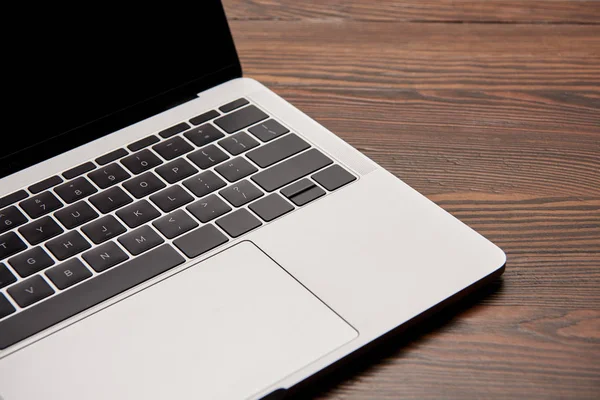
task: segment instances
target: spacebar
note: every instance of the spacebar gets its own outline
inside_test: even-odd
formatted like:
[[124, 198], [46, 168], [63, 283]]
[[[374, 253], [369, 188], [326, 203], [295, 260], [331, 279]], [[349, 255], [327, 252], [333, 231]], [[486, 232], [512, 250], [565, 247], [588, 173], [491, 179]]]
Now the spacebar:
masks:
[[166, 244], [129, 261], [51, 298], [33, 307], [11, 317], [0, 323], [0, 349], [4, 349], [24, 339], [104, 301], [184, 262], [184, 258], [170, 245]]

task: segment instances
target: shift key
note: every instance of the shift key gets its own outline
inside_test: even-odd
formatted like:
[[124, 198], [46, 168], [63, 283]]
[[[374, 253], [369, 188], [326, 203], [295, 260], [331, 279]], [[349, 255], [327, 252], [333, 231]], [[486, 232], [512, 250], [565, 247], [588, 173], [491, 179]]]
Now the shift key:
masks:
[[280, 188], [290, 183], [322, 168], [332, 163], [333, 161], [316, 149], [311, 149], [270, 168], [262, 171], [254, 175], [251, 179], [254, 181], [266, 191], [270, 192]]

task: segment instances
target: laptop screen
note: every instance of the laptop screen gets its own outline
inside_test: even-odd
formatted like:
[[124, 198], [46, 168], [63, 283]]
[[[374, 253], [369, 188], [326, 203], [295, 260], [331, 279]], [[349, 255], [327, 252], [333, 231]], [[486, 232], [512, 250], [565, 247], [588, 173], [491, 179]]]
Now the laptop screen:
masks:
[[174, 3], [147, 3], [144, 9], [126, 11], [118, 8], [98, 9], [105, 3], [92, 3], [84, 8], [60, 10], [53, 4], [49, 10], [38, 10], [34, 14], [21, 10], [13, 13], [20, 26], [5, 36], [3, 51], [3, 88], [4, 106], [0, 153], [0, 178], [141, 120], [192, 98], [196, 93], [240, 75], [241, 69], [220, 1], [203, 0], [188, 8]]

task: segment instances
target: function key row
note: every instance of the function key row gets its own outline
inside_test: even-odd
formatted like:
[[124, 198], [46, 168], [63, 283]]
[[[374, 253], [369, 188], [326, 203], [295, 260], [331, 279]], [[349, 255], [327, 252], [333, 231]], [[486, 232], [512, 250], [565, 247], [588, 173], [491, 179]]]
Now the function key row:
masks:
[[20, 190], [13, 193], [12, 193], [0, 198], [0, 208], [3, 208], [10, 205], [22, 200], [26, 199], [29, 195], [25, 190]]
[[28, 187], [28, 189], [31, 193], [35, 194], [50, 188], [59, 184], [63, 182], [63, 179], [58, 176], [52, 176], [50, 177], [45, 179], [39, 182]]
[[177, 134], [185, 131], [189, 129], [190, 127], [187, 123], [183, 122], [163, 130], [158, 133], [162, 138], [168, 138]]
[[65, 179], [72, 179], [76, 177], [84, 174], [96, 168], [95, 164], [91, 162], [87, 162], [85, 163], [80, 165], [76, 167], [70, 169], [66, 171], [62, 174]]
[[119, 148], [108, 153], [94, 160], [99, 165], [105, 165], [112, 162], [124, 157], [129, 154], [126, 149], [120, 148]]
[[158, 137], [154, 135], [150, 135], [135, 142], [128, 145], [127, 147], [130, 151], [135, 152], [149, 146], [154, 144], [160, 141]]

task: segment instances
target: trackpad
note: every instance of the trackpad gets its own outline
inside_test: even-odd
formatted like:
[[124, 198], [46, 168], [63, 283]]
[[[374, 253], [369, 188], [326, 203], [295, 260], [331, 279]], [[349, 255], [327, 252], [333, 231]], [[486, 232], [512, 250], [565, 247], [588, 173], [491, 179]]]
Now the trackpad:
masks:
[[231, 248], [22, 350], [4, 360], [8, 373], [18, 380], [17, 371], [36, 377], [36, 385], [23, 385], [23, 391], [10, 398], [70, 398], [77, 392], [77, 398], [94, 399], [127, 399], [204, 398], [208, 399], [245, 398], [265, 388], [356, 337], [357, 332], [289, 275], [251, 242], [243, 242]]

